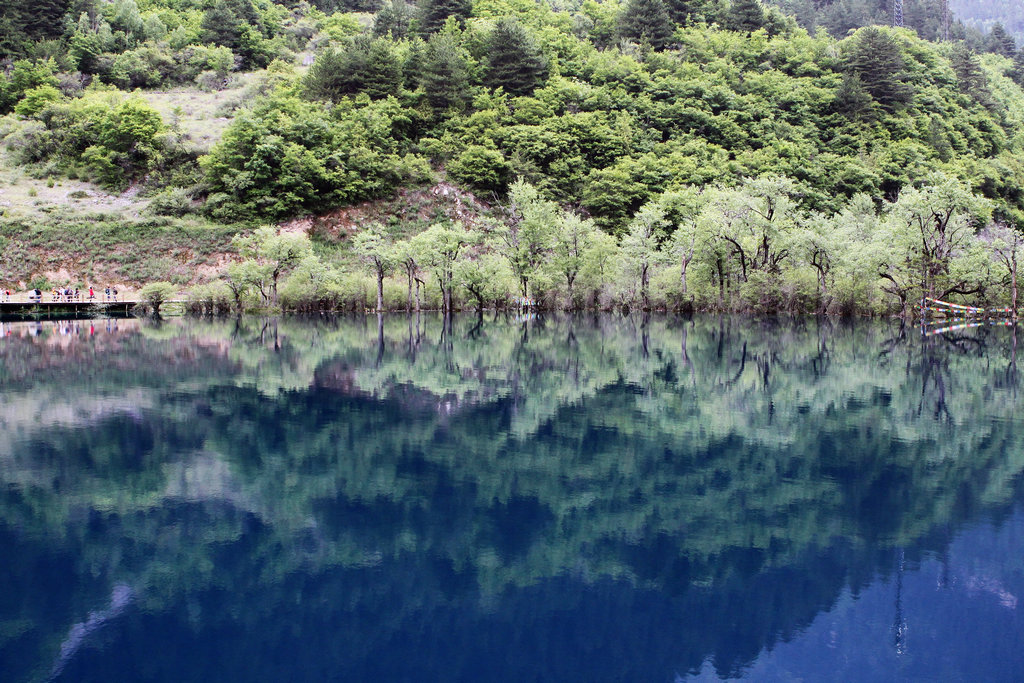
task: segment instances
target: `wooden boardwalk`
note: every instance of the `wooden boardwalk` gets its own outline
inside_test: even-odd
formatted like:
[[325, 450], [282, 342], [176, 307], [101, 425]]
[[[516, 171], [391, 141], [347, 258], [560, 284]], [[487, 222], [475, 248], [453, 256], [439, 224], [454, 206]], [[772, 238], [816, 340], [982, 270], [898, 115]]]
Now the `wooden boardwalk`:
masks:
[[0, 318], [16, 318], [23, 319], [76, 317], [99, 316], [125, 316], [130, 315], [133, 308], [139, 301], [133, 300], [119, 300], [117, 301], [98, 301], [88, 302], [82, 301], [0, 302]]

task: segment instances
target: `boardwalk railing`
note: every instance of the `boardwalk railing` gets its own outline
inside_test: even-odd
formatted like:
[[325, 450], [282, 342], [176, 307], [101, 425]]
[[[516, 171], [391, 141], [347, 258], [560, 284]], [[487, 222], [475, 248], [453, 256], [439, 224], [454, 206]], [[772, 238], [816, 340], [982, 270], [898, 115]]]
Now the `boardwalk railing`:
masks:
[[34, 318], [61, 317], [72, 315], [130, 315], [132, 310], [139, 302], [134, 300], [108, 301], [57, 301], [0, 302], [0, 317]]

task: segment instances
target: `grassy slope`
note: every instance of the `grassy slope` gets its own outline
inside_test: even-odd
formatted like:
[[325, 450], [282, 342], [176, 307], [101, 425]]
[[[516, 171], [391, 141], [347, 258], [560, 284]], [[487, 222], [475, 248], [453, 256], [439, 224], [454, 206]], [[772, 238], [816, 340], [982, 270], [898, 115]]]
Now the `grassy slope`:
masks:
[[[63, 178], [52, 181], [33, 177], [0, 152], [0, 285], [23, 289], [34, 283], [45, 287], [69, 284], [81, 286], [115, 284], [125, 291], [149, 281], [170, 280], [183, 288], [212, 279], [223, 264], [233, 257], [231, 237], [246, 227], [215, 225], [197, 217], [173, 218], [151, 216], [146, 210], [150, 201], [132, 189], [115, 196], [88, 182]], [[348, 260], [347, 239], [358, 226], [373, 222], [387, 223], [396, 235], [414, 234], [443, 218], [473, 222], [491, 214], [493, 209], [466, 192], [442, 181], [429, 188], [401, 190], [395, 197], [339, 209], [322, 216], [298, 218], [282, 224], [284, 230], [308, 232], [320, 250], [343, 262]], [[188, 87], [140, 93], [198, 154], [208, 151], [226, 130], [236, 110], [259, 88], [263, 73], [238, 74], [227, 89], [211, 92]]]
[[[209, 279], [232, 254], [230, 238], [241, 229], [237, 226], [216, 226], [196, 217], [176, 218], [158, 217], [147, 214], [148, 200], [132, 188], [120, 195], [112, 195], [91, 183], [63, 178], [52, 181], [34, 178], [4, 155], [0, 156], [0, 283], [23, 290], [32, 282], [46, 287], [53, 285], [117, 284], [125, 291], [148, 281], [169, 280], [183, 287]], [[202, 153], [218, 140], [231, 121], [231, 113], [244, 99], [245, 90], [257, 76], [245, 73], [222, 92], [206, 92], [193, 88], [143, 92], [143, 96], [158, 110], [168, 124], [180, 127], [184, 140]]]

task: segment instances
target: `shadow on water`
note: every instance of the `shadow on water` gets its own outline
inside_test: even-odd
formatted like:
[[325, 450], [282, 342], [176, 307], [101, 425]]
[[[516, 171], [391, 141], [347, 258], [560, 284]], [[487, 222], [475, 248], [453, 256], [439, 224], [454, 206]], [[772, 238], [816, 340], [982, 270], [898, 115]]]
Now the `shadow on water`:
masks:
[[[866, 623], [880, 623], [875, 633], [850, 632], [842, 657], [873, 657], [881, 681], [929, 648], [905, 633], [921, 567], [945, 566], [937, 591], [959, 611], [990, 595], [1004, 607], [1024, 587], [1017, 545], [967, 569], [951, 549], [981, 544], [977, 523], [1014, 520], [1024, 462], [1017, 411], [1016, 328], [983, 327], [928, 334], [895, 322], [635, 316], [382, 316], [353, 318], [121, 321], [115, 326], [5, 325], [0, 340], [0, 419], [11, 438], [0, 445], [0, 549], [4, 550], [0, 602], [0, 674], [6, 680], [282, 680], [667, 680], [712, 669], [727, 677], [779, 663], [766, 653], [788, 651], [854, 597], [888, 591]], [[806, 657], [786, 663], [787, 672], [810, 666]], [[982, 610], [961, 618], [994, 619]]]

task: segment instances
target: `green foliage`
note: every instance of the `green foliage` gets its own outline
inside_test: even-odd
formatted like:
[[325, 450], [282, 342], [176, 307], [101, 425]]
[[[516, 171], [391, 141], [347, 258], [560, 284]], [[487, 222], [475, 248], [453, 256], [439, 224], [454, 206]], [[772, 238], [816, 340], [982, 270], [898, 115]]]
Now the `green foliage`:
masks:
[[167, 301], [173, 298], [176, 293], [177, 289], [171, 282], [156, 282], [146, 284], [138, 291], [137, 295], [141, 301], [145, 303], [153, 316], [159, 316], [159, 312], [162, 305]]
[[624, 38], [640, 43], [649, 45], [657, 50], [664, 49], [672, 39], [673, 28], [669, 13], [663, 0], [630, 0], [623, 9], [620, 19], [620, 35]]
[[60, 38], [64, 30], [64, 19], [67, 14], [74, 11], [77, 4], [66, 0], [6, 0], [0, 7], [0, 58], [22, 56], [28, 54], [41, 41]]
[[223, 315], [231, 311], [233, 297], [231, 288], [224, 281], [217, 281], [198, 285], [189, 290], [187, 297], [187, 309], [190, 313], [200, 315]]
[[467, 0], [419, 0], [418, 28], [421, 34], [426, 36], [440, 31], [450, 17], [461, 24], [471, 14], [471, 2]]
[[434, 33], [427, 42], [423, 55], [423, 61], [420, 67], [420, 84], [426, 93], [427, 99], [438, 115], [451, 110], [458, 113], [465, 108], [468, 99], [467, 94], [469, 83], [469, 67], [468, 58], [454, 33], [449, 31]]
[[443, 223], [437, 223], [415, 236], [410, 243], [411, 251], [417, 263], [432, 272], [441, 292], [442, 298], [442, 311], [451, 312], [454, 307], [453, 290], [456, 265], [465, 248], [471, 243], [476, 240], [477, 236], [465, 230], [461, 227]]
[[338, 101], [342, 97], [364, 92], [373, 99], [380, 99], [398, 94], [402, 79], [401, 67], [392, 42], [384, 39], [372, 39], [364, 35], [352, 39], [341, 51], [330, 48], [319, 54], [304, 79], [305, 91], [314, 99]]
[[[871, 26], [837, 38], [796, 28], [792, 19], [753, 0], [689, 0], [586, 3], [563, 10], [516, 0], [480, 0], [476, 5], [424, 2], [415, 21], [400, 0], [381, 8], [375, 20], [344, 11], [377, 9], [372, 3], [323, 1], [313, 7], [254, 0], [212, 0], [208, 3], [120, 0], [98, 7], [66, 6], [62, 43], [38, 47], [34, 54], [55, 57], [17, 60], [0, 78], [0, 109], [21, 114], [3, 119], [0, 130], [9, 158], [37, 176], [61, 171], [118, 190], [144, 179], [153, 214], [179, 216], [198, 208], [219, 221], [283, 219], [373, 200], [399, 202], [406, 189], [446, 178], [499, 203], [513, 178], [522, 179], [547, 217], [526, 265], [503, 246], [505, 228], [486, 228], [490, 239], [462, 252], [469, 284], [493, 252], [505, 258], [517, 289], [546, 301], [676, 305], [680, 302], [755, 310], [838, 306], [841, 300], [875, 310], [891, 296], [855, 277], [820, 242], [859, 195], [872, 197], [880, 221], [905, 193], [940, 171], [989, 201], [999, 221], [1024, 222], [1023, 166], [1024, 93], [1012, 80], [1022, 72], [996, 53], [977, 58], [978, 40], [932, 44], [907, 31]], [[217, 112], [234, 119], [201, 161], [195, 131], [175, 113], [168, 129], [142, 100], [126, 100], [95, 83], [146, 89], [199, 80], [206, 90], [222, 89], [233, 70], [257, 66], [293, 49], [317, 55], [305, 76], [288, 59], [272, 62], [264, 74], [229, 78], [250, 84]], [[568, 224], [624, 238], [659, 211], [664, 212], [647, 278], [636, 254], [626, 257], [614, 239], [588, 238], [606, 254], [600, 263], [582, 254], [555, 265], [555, 239]], [[855, 28], [885, 18], [886, 8], [859, 0], [815, 2], [777, 2], [806, 25]], [[471, 224], [477, 218], [460, 203], [448, 209], [409, 207], [402, 232], [450, 218]], [[334, 298], [319, 266], [312, 263], [294, 282], [296, 295]], [[938, 30], [924, 4], [906, 0], [907, 21], [929, 35]], [[780, 193], [785, 219], [755, 220], [765, 206], [765, 186]], [[457, 297], [471, 290], [443, 276], [428, 296]], [[372, 281], [353, 275], [344, 286], [372, 297]], [[324, 230], [325, 240], [345, 251], [344, 231]], [[40, 210], [51, 211], [44, 187], [33, 185]], [[512, 224], [530, 223], [512, 198]], [[85, 77], [64, 73], [77, 67], [95, 76], [88, 90]], [[1010, 45], [994, 30], [1000, 53]]]
[[212, 191], [231, 199], [223, 210], [236, 211], [241, 215], [282, 217], [321, 207], [342, 205], [387, 194], [396, 187], [409, 163], [404, 157], [401, 131], [410, 121], [396, 100], [390, 98], [376, 103], [343, 102], [331, 109], [287, 95], [280, 94], [238, 117], [227, 130], [222, 139], [201, 162]]
[[451, 176], [464, 184], [482, 192], [500, 194], [504, 192], [511, 175], [511, 166], [499, 150], [478, 145], [470, 145], [454, 160], [448, 165], [448, 171]]
[[23, 117], [31, 117], [37, 114], [50, 104], [61, 99], [61, 94], [56, 88], [51, 85], [41, 85], [25, 92], [23, 97], [19, 103], [14, 108], [15, 113]]
[[863, 87], [881, 107], [891, 112], [904, 105], [908, 104], [913, 96], [913, 88], [908, 82], [906, 61], [899, 43], [886, 30], [875, 27], [869, 27], [858, 31], [846, 57], [846, 69], [858, 77]]
[[759, 0], [731, 0], [725, 16], [725, 25], [731, 30], [750, 33], [759, 29], [765, 24], [765, 15], [764, 10]]
[[[159, 114], [140, 99], [122, 97], [116, 94], [93, 91], [76, 100], [53, 100], [54, 93], [44, 89], [41, 93], [40, 109], [34, 114], [45, 126], [33, 122], [32, 132], [21, 139], [7, 139], [18, 157], [25, 162], [40, 161], [48, 158], [66, 169], [80, 167], [104, 186], [116, 189], [156, 168], [162, 161], [163, 147], [158, 135], [165, 129]], [[29, 99], [24, 111], [29, 115], [37, 100]]]
[[962, 44], [958, 44], [953, 50], [950, 60], [960, 90], [982, 104], [991, 104], [991, 95], [987, 86], [987, 81], [978, 58], [969, 48]]
[[193, 203], [185, 190], [180, 188], [168, 188], [156, 194], [150, 199], [147, 210], [150, 214], [162, 216], [173, 216], [178, 217], [186, 215], [193, 211]]
[[281, 278], [296, 268], [306, 259], [312, 255], [312, 247], [308, 237], [303, 233], [283, 233], [267, 225], [255, 230], [252, 234], [235, 236], [234, 244], [243, 258], [248, 259], [240, 272], [235, 272], [234, 280], [244, 282], [258, 288], [265, 302], [276, 306], [279, 302], [278, 284]]
[[34, 62], [27, 60], [19, 60], [14, 63], [9, 75], [0, 71], [0, 114], [8, 113], [13, 110], [16, 104], [31, 91], [36, 91], [35, 99], [44, 98], [52, 91], [44, 88], [53, 88], [59, 84], [55, 74], [56, 66], [52, 60]]
[[546, 63], [537, 46], [522, 26], [513, 19], [503, 19], [498, 22], [488, 37], [487, 61], [483, 81], [490, 88], [503, 88], [505, 92], [512, 96], [529, 96], [546, 75]]
[[1008, 58], [1013, 58], [1017, 51], [1016, 43], [1013, 37], [1008, 34], [1002, 24], [997, 22], [992, 28], [987, 41], [987, 50]]
[[391, 0], [390, 4], [386, 2], [375, 18], [373, 32], [376, 37], [383, 37], [389, 35], [395, 39], [405, 38], [409, 35], [411, 19], [411, 13], [405, 0]]

